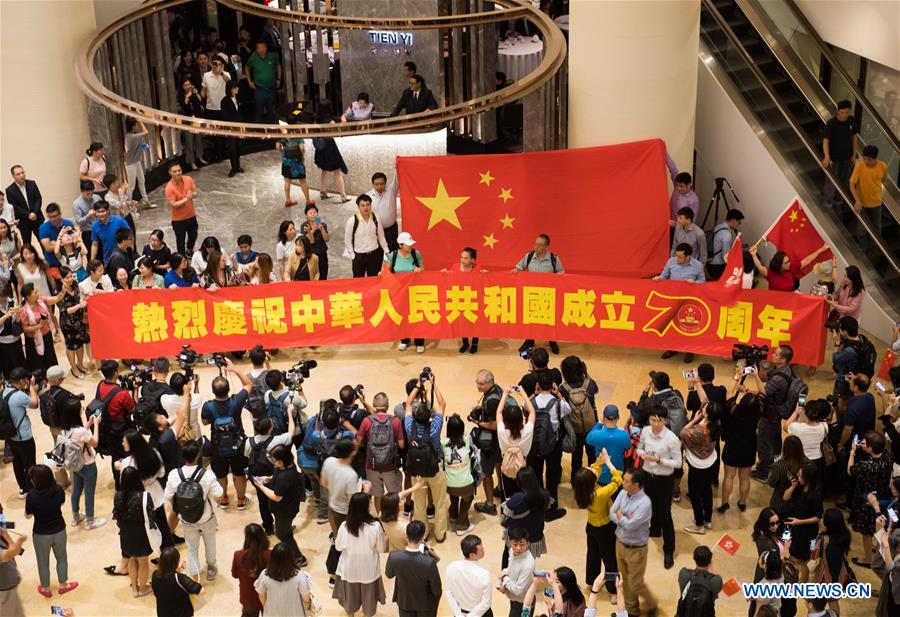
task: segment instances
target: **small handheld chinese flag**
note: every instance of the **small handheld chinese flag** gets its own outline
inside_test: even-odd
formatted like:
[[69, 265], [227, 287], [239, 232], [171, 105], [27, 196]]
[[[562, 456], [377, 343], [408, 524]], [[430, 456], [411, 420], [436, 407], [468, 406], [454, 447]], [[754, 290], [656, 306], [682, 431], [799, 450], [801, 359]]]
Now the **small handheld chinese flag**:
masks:
[[743, 256], [743, 250], [741, 234], [737, 234], [726, 257], [726, 265], [722, 275], [719, 279], [719, 283], [726, 288], [732, 288], [741, 289], [743, 282], [744, 265]]
[[725, 595], [729, 597], [735, 594], [740, 591], [740, 585], [736, 579], [733, 577], [723, 583], [722, 591]]
[[779, 251], [785, 252], [789, 257], [793, 272], [798, 278], [810, 272], [815, 264], [823, 261], [832, 259], [833, 255], [830, 250], [825, 251], [804, 268], [800, 268], [801, 260], [819, 249], [825, 242], [812, 223], [798, 198], [795, 198], [770, 229], [767, 233], [763, 234], [763, 238], [775, 245]]
[[741, 546], [733, 537], [726, 533], [720, 539], [717, 543], [716, 546], [732, 556], [734, 556]]

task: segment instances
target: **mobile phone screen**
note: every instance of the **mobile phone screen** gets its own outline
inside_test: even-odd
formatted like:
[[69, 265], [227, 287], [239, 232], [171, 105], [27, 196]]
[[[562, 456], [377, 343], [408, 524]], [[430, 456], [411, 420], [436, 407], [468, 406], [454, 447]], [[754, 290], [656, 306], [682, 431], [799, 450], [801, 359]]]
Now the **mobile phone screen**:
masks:
[[888, 508], [887, 512], [891, 520], [894, 524], [898, 524], [898, 516], [896, 510], [893, 508]]
[[62, 607], [58, 606], [51, 606], [51, 615], [61, 617], [65, 616], [64, 615], [64, 610]]
[[816, 549], [817, 541], [818, 540], [814, 539], [810, 541], [810, 550], [811, 552], [815, 550]]
[[798, 398], [798, 404], [800, 407], [804, 407], [806, 403], [806, 395], [801, 394]]
[[605, 572], [604, 576], [604, 580], [607, 581], [613, 582], [618, 578], [619, 574], [618, 572]]
[[875, 386], [879, 391], [884, 392], [886, 391], [886, 387], [881, 383], [877, 381], [875, 382]]
[[781, 538], [782, 542], [786, 542], [790, 540], [791, 538], [791, 533], [790, 529], [786, 528], [783, 532]]
[[755, 371], [755, 367], [751, 366], [746, 366], [748, 367], [744, 367], [743, 372], [746, 375], [751, 374]]

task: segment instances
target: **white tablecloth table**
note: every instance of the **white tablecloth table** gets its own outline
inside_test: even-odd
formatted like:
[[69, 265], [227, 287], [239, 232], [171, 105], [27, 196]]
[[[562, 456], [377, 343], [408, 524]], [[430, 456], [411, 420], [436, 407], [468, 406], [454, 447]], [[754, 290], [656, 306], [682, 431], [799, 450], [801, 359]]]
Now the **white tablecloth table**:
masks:
[[520, 39], [515, 43], [506, 40], [500, 44], [498, 50], [498, 70], [505, 73], [508, 80], [517, 81], [532, 71], [536, 69], [542, 60], [544, 51], [543, 42], [539, 40], [536, 42], [529, 39]]

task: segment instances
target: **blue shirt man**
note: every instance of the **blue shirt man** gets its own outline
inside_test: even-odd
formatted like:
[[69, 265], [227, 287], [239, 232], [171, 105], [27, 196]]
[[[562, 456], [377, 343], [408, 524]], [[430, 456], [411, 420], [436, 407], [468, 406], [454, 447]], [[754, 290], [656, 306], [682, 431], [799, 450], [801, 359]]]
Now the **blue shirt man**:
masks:
[[705, 282], [705, 276], [703, 266], [698, 260], [692, 258], [693, 250], [689, 244], [681, 243], [675, 247], [675, 254], [667, 261], [661, 274], [653, 278], [653, 280], [671, 280], [684, 281], [696, 283], [701, 283]]
[[61, 211], [58, 205], [54, 204], [48, 204], [46, 211], [46, 220], [39, 226], [38, 235], [45, 261], [49, 267], [59, 267], [60, 264], [55, 254], [56, 243], [62, 229], [66, 227], [74, 228], [73, 224], [70, 220], [62, 218]]
[[121, 217], [109, 214], [109, 205], [102, 201], [95, 204], [94, 208], [98, 218], [93, 224], [91, 229], [92, 235], [92, 258], [101, 258], [101, 248], [102, 250], [102, 260], [105, 266], [112, 252], [116, 249], [117, 244], [115, 239], [116, 233], [119, 229], [130, 229], [128, 223]]
[[[595, 425], [585, 438], [585, 443], [595, 448], [597, 455], [605, 448], [613, 465], [618, 469], [624, 469], [625, 452], [631, 447], [631, 439], [628, 431], [618, 427], [619, 411], [616, 405], [609, 404], [603, 410], [603, 422]], [[602, 485], [608, 484], [612, 478], [608, 467], [604, 466], [598, 479], [598, 483]]]
[[624, 472], [622, 489], [617, 496], [610, 509], [610, 520], [617, 525], [615, 534], [619, 541], [628, 547], [643, 547], [647, 545], [649, 538], [649, 524], [652, 512], [651, 500], [643, 490], [643, 482], [646, 475], [643, 470], [638, 469]]
[[27, 409], [37, 409], [39, 404], [36, 386], [24, 368], [17, 367], [10, 372], [9, 380], [10, 385], [4, 388], [2, 395], [7, 401], [13, 426], [16, 428], [16, 434], [9, 439], [14, 442], [25, 442], [33, 439], [32, 427], [30, 419], [27, 414]]

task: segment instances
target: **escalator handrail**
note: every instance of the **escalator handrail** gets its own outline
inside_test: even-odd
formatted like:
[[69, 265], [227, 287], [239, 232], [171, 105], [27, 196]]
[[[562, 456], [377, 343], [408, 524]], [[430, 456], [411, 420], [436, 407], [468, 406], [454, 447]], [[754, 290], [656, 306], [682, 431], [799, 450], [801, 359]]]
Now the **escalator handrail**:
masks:
[[[845, 189], [823, 165], [817, 150], [809, 143], [805, 135], [782, 104], [780, 98], [770, 85], [762, 72], [756, 65], [752, 57], [715, 6], [713, 0], [702, 0], [703, 6], [713, 18], [748, 66], [751, 72], [761, 85], [784, 118], [829, 180], [842, 197], [849, 203], [854, 203], [854, 199], [849, 195]], [[900, 265], [894, 260], [893, 256], [878, 235], [874, 234], [862, 216], [851, 208], [859, 223], [862, 224], [885, 258], [895, 271], [900, 275]]]
[[875, 123], [891, 143], [896, 151], [900, 154], [900, 141], [887, 124], [843, 66], [829, 46], [820, 36], [815, 28], [793, 0], [784, 0], [786, 5], [812, 38], [822, 54], [828, 61], [832, 68], [836, 70], [855, 97], [870, 115]]

